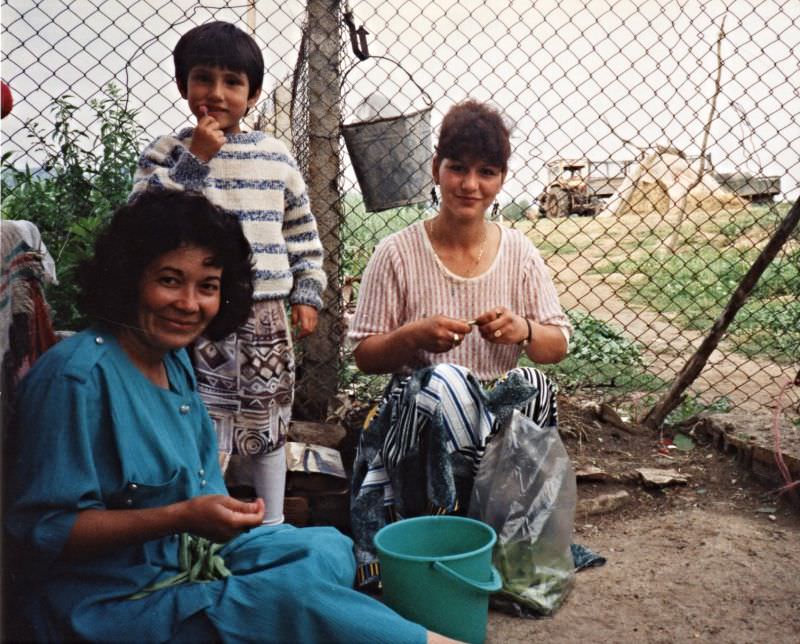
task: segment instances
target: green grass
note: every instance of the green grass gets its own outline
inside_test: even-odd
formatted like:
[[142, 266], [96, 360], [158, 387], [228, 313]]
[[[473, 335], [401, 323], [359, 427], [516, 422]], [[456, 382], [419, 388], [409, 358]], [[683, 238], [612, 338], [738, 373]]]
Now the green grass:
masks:
[[747, 254], [733, 250], [721, 251], [709, 246], [698, 249], [691, 249], [672, 256], [652, 256], [640, 259], [628, 259], [612, 263], [603, 268], [603, 272], [619, 272], [628, 276], [643, 275], [647, 277], [636, 288], [628, 287], [622, 291], [633, 301], [661, 312], [677, 313], [679, 321], [690, 329], [704, 329], [710, 325], [739, 282], [747, 267]]
[[[707, 244], [697, 247], [685, 246], [678, 255], [659, 255], [610, 263], [602, 268], [603, 272], [620, 272], [630, 277], [637, 275], [636, 287], [630, 286], [623, 290], [623, 295], [630, 301], [671, 316], [672, 323], [682, 325], [686, 328], [704, 331], [709, 329], [727, 304], [732, 294], [758, 255], [758, 249], [716, 248]], [[738, 351], [750, 356], [760, 355], [781, 362], [796, 360], [800, 352], [800, 248], [794, 248], [778, 256], [766, 269], [752, 293], [729, 327], [728, 339]]]
[[542, 255], [542, 256], [546, 258], [556, 254], [563, 255], [573, 255], [578, 253], [580, 249], [574, 244], [567, 242], [557, 245], [545, 239], [535, 244]]
[[718, 227], [720, 234], [732, 241], [736, 240], [756, 230], [774, 227], [779, 221], [783, 219], [790, 208], [789, 202], [777, 204], [765, 205], [753, 205], [738, 211], [734, 217], [733, 221], [727, 222]]

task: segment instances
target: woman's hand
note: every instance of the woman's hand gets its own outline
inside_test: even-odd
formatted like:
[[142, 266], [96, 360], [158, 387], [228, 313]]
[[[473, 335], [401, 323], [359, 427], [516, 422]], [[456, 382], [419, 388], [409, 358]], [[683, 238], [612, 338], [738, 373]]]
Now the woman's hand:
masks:
[[471, 325], [462, 320], [452, 318], [442, 315], [436, 315], [423, 318], [414, 322], [418, 348], [431, 353], [443, 353], [451, 350], [460, 345], [464, 338], [472, 329]]
[[471, 325], [462, 320], [440, 315], [434, 315], [409, 322], [389, 333], [373, 335], [362, 340], [354, 351], [357, 366], [365, 373], [392, 373], [401, 368], [413, 365], [416, 354], [420, 349], [432, 353], [444, 353], [457, 347], [471, 330]]
[[195, 497], [184, 502], [185, 506], [181, 513], [184, 518], [184, 527], [180, 530], [218, 542], [223, 542], [231, 539], [247, 529], [260, 525], [263, 520], [265, 509], [263, 499], [259, 498], [252, 502], [246, 502], [224, 495], [207, 495]]
[[201, 107], [201, 115], [198, 119], [197, 125], [194, 129], [192, 136], [192, 141], [189, 150], [195, 157], [206, 163], [217, 154], [226, 141], [224, 133], [218, 121], [209, 115], [206, 107]]
[[[502, 306], [497, 306], [482, 314], [475, 321], [481, 335], [486, 341], [499, 344], [520, 344], [528, 338], [528, 321], [523, 317]], [[528, 358], [539, 364], [550, 364], [559, 362], [567, 355], [568, 341], [562, 329], [557, 325], [539, 323], [530, 320], [532, 336], [530, 343], [525, 346], [524, 351]]]
[[294, 337], [298, 339], [308, 336], [315, 330], [318, 322], [318, 314], [317, 309], [310, 305], [296, 304], [291, 305], [291, 321]]
[[169, 505], [152, 508], [123, 510], [87, 509], [79, 512], [63, 552], [67, 558], [89, 558], [130, 545], [136, 545], [177, 533], [186, 532], [220, 542], [229, 540], [244, 531], [261, 523], [264, 516], [264, 504], [262, 498], [252, 502], [244, 502], [225, 495], [205, 495]]
[[506, 308], [498, 306], [493, 308], [477, 317], [475, 321], [482, 337], [489, 342], [501, 344], [520, 344], [528, 337], [528, 325], [525, 319]]

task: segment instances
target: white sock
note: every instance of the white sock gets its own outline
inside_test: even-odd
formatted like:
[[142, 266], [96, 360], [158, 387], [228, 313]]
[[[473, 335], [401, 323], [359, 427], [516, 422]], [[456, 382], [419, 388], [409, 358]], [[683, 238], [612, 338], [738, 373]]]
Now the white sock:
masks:
[[263, 524], [272, 525], [277, 525], [284, 522], [284, 503], [286, 476], [286, 459], [284, 447], [281, 447], [267, 454], [251, 456], [253, 486], [257, 495], [264, 500], [265, 508], [265, 513]]

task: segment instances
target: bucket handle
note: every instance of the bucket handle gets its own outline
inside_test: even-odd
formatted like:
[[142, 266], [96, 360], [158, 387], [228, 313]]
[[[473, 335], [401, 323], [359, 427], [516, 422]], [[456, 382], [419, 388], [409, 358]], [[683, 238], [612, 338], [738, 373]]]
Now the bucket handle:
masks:
[[[371, 55], [368, 59], [375, 59], [386, 60], [394, 64], [407, 74], [412, 82], [420, 91], [428, 108], [432, 107], [433, 103], [429, 94], [419, 84], [411, 73], [403, 67], [400, 63], [389, 57], [377, 55]], [[359, 60], [349, 67], [344, 73], [341, 78], [340, 85], [340, 94], [348, 75], [358, 64], [362, 60]]]
[[490, 593], [499, 591], [502, 587], [502, 580], [500, 574], [494, 566], [491, 566], [491, 580], [486, 582], [480, 582], [470, 578], [466, 577], [439, 561], [434, 561], [431, 566], [436, 570], [469, 587], [474, 590]]

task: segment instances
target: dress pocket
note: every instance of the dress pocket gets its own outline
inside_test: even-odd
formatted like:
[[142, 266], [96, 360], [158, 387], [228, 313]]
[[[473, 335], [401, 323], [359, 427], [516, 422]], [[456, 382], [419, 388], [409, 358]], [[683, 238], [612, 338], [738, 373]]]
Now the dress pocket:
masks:
[[181, 473], [177, 469], [167, 481], [159, 483], [146, 482], [134, 479], [128, 480], [122, 489], [114, 493], [109, 500], [108, 507], [112, 509], [136, 509], [158, 507], [184, 500], [186, 499], [185, 486], [181, 484]]

